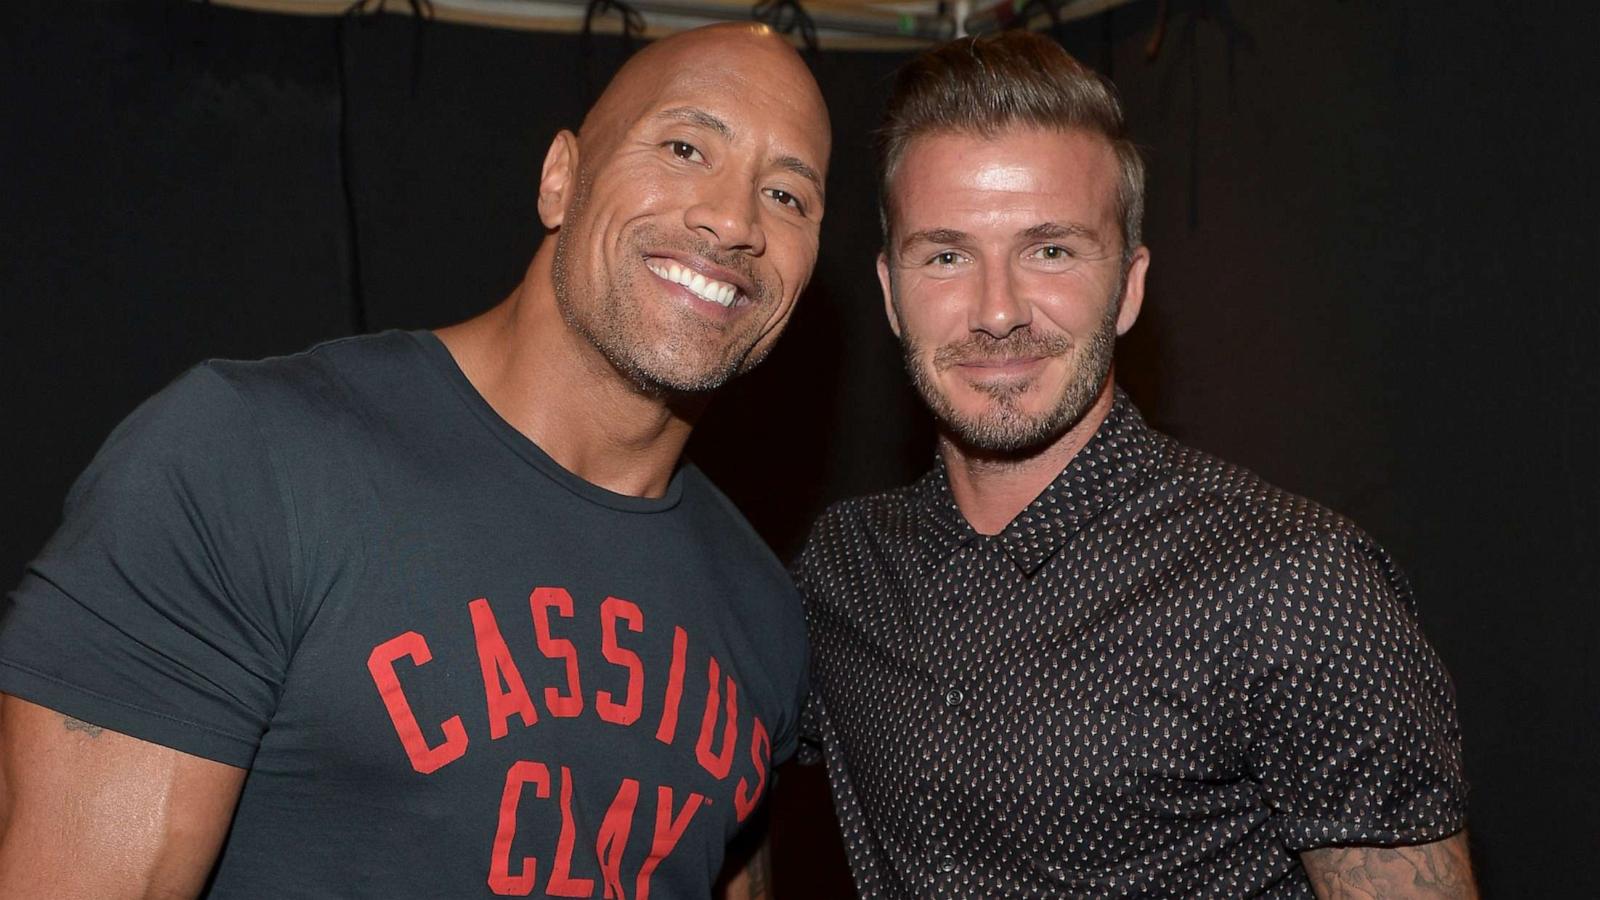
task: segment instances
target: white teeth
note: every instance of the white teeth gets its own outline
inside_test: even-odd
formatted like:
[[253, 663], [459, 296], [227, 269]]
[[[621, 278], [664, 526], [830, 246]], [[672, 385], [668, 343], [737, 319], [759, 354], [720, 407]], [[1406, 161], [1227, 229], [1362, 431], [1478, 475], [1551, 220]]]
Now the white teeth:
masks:
[[727, 307], [731, 306], [738, 297], [738, 289], [732, 285], [708, 278], [701, 274], [675, 263], [655, 260], [647, 260], [646, 265], [648, 269], [661, 278], [683, 286], [702, 299]]

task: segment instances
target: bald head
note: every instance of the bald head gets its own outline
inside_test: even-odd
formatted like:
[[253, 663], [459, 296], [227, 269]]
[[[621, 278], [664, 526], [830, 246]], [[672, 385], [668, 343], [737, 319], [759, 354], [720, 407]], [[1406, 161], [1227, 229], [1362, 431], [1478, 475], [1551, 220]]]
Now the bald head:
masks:
[[759, 363], [783, 329], [816, 263], [831, 139], [826, 109], [814, 79], [791, 46], [763, 25], [729, 24], [697, 29], [656, 42], [634, 56], [614, 77], [577, 132], [561, 132], [552, 143], [541, 174], [539, 212], [556, 239], [541, 246], [551, 291], [566, 324], [633, 385], [655, 395], [701, 394]]
[[773, 95], [786, 99], [784, 112], [804, 128], [821, 137], [825, 149], [832, 141], [825, 103], [813, 77], [794, 48], [768, 26], [757, 23], [720, 23], [678, 33], [651, 43], [630, 58], [616, 74], [586, 116], [578, 135], [587, 153], [603, 152], [629, 126], [654, 108], [666, 90], [703, 84], [733, 82], [738, 90], [751, 90], [750, 96]]

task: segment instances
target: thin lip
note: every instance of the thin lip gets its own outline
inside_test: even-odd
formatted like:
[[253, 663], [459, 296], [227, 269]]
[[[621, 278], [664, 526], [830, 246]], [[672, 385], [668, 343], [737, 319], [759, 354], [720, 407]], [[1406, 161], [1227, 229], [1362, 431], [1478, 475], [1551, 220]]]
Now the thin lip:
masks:
[[668, 251], [646, 251], [643, 255], [644, 259], [668, 259], [698, 273], [707, 278], [733, 285], [739, 293], [737, 300], [748, 300], [752, 298], [752, 287], [748, 280], [736, 273], [710, 263], [701, 257]]
[[964, 361], [956, 363], [955, 367], [974, 369], [1002, 369], [1029, 365], [1040, 362], [1054, 357], [1042, 356], [1027, 356], [999, 359], [987, 359], [979, 361]]

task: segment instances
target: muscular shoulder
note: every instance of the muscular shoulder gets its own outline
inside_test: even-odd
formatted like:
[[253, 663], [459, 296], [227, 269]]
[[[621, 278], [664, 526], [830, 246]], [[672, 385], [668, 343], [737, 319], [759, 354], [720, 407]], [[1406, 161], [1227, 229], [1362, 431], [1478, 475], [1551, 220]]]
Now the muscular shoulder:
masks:
[[285, 434], [297, 432], [322, 433], [331, 425], [343, 426], [373, 422], [372, 410], [395, 404], [397, 398], [415, 395], [419, 378], [428, 376], [423, 351], [413, 336], [400, 332], [346, 338], [321, 344], [300, 353], [258, 360], [209, 360], [196, 370], [227, 384], [264, 427]]

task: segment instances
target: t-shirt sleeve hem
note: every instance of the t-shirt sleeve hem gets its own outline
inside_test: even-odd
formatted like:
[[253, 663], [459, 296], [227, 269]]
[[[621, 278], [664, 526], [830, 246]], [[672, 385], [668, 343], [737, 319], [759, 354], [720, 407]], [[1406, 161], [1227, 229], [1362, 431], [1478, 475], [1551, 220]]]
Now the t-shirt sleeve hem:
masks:
[[257, 751], [257, 741], [219, 731], [213, 728], [126, 703], [32, 670], [12, 661], [0, 660], [0, 691], [94, 725], [185, 753], [239, 768], [249, 768]]
[[1466, 828], [1465, 810], [1460, 810], [1451, 815], [1433, 822], [1406, 824], [1284, 817], [1277, 825], [1281, 839], [1289, 850], [1299, 852], [1327, 847], [1356, 845], [1401, 846], [1424, 844], [1447, 838]]

